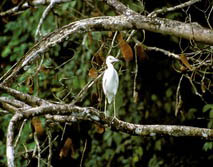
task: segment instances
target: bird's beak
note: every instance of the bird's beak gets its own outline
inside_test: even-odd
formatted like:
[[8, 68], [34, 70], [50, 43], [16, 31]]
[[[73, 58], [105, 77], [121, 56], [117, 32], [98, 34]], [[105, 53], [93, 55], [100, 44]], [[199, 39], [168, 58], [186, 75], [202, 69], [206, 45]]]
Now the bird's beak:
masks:
[[115, 62], [120, 62], [120, 60], [116, 58], [115, 59], [114, 63]]

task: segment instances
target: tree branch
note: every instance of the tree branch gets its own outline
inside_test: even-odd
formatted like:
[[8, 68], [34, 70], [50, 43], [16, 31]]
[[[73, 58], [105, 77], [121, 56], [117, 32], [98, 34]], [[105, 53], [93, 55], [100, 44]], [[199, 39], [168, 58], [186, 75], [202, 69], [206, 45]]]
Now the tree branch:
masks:
[[196, 3], [202, 1], [200, 0], [190, 0], [188, 1], [173, 7], [165, 8], [160, 9], [156, 10], [149, 14], [150, 17], [156, 17], [158, 14], [163, 13], [174, 11], [178, 9], [181, 9], [192, 5]]
[[[1, 84], [0, 85], [0, 90], [5, 92], [13, 96], [18, 99], [27, 103], [33, 106], [41, 105], [46, 104], [50, 104], [49, 102], [34, 96], [29, 95], [18, 91], [14, 89], [7, 87]], [[16, 105], [17, 108], [20, 104], [19, 105], [17, 99], [16, 102], [17, 103], [11, 102], [14, 106], [16, 103], [17, 107]], [[5, 98], [4, 100], [6, 100]], [[24, 107], [23, 105], [22, 107]]]
[[138, 13], [130, 9], [126, 6], [120, 2], [116, 0], [105, 0], [107, 4], [114, 8], [117, 12], [126, 16], [133, 16], [138, 14]]
[[81, 33], [91, 31], [114, 31], [118, 30], [119, 31], [123, 30], [136, 29], [140, 30], [143, 29], [154, 32], [165, 34], [173, 35], [175, 36], [208, 44], [213, 45], [213, 30], [207, 29], [194, 24], [184, 23], [177, 21], [167, 19], [159, 18], [150, 18], [145, 16], [139, 15], [135, 15], [133, 16], [105, 16], [86, 19], [74, 22], [67, 25], [45, 36], [28, 51], [24, 57], [20, 60], [12, 71], [2, 79], [2, 84], [6, 84], [13, 79], [20, 69], [22, 68], [37, 58], [39, 54], [43, 53], [48, 50], [48, 49], [65, 40], [72, 34]]
[[13, 167], [15, 166], [14, 161], [14, 156], [15, 158], [14, 153], [14, 133], [16, 125], [22, 118], [22, 115], [18, 114], [15, 114], [10, 121], [9, 124], [7, 132], [7, 149], [6, 147], [7, 161], [8, 167]]
[[[22, 11], [31, 7], [32, 6], [36, 7], [40, 5], [45, 5], [50, 4], [51, 0], [29, 0], [29, 1], [21, 5], [21, 6], [19, 5], [13, 8], [3, 12], [0, 12], [0, 17], [3, 17], [12, 15], [18, 12]], [[72, 0], [56, 0], [57, 2], [55, 3], [63, 3], [71, 1]]]
[[38, 25], [35, 33], [35, 39], [38, 35], [41, 36], [40, 30], [43, 23], [45, 19], [49, 13], [50, 11], [54, 6], [58, 0], [51, 0], [50, 3], [44, 11], [41, 17]]
[[[66, 115], [74, 117], [81, 120], [87, 120], [98, 123], [102, 124], [106, 124], [110, 127], [115, 130], [134, 135], [147, 136], [154, 135], [159, 135], [180, 136], [194, 136], [201, 137], [207, 139], [213, 139], [213, 130], [211, 129], [199, 128], [186, 126], [172, 125], [142, 125], [130, 123], [125, 122], [117, 119], [113, 119], [112, 117], [105, 116], [104, 113], [92, 107], [81, 107], [73, 105], [67, 104], [54, 104], [52, 105], [37, 107], [23, 111], [22, 113], [24, 118], [30, 118], [34, 116], [50, 114], [53, 115]], [[73, 123], [73, 119], [71, 119], [72, 121]]]
[[30, 106], [21, 101], [7, 97], [0, 97], [0, 103], [6, 103], [11, 105], [17, 108], [21, 108], [24, 107], [25, 109], [30, 108]]
[[75, 105], [67, 104], [57, 104], [45, 105], [45, 104], [41, 106], [25, 110], [21, 110], [21, 112], [15, 114], [11, 120], [8, 127], [7, 140], [7, 158], [9, 167], [14, 167], [14, 131], [17, 123], [22, 120], [31, 118], [35, 116], [46, 115], [46, 118], [61, 122], [63, 121], [68, 122], [74, 122], [78, 120], [87, 120], [92, 122], [101, 124], [109, 127], [113, 130], [120, 132], [122, 132], [133, 135], [146, 136], [164, 135], [173, 136], [190, 136], [203, 138], [207, 140], [213, 140], [213, 130], [211, 129], [192, 127], [188, 126], [170, 125], [142, 125], [125, 122], [108, 116], [105, 116], [104, 112], [102, 112], [92, 107], [80, 107]]

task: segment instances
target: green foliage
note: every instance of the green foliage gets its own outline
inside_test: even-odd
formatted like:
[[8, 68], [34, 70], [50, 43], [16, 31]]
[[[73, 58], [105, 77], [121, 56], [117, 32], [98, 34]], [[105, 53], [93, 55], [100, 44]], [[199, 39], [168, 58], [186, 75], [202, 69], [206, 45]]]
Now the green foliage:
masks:
[[154, 156], [150, 159], [148, 166], [149, 167], [158, 167], [163, 166], [163, 162], [164, 164], [163, 160], [159, 160], [156, 155], [152, 155]]
[[203, 112], [208, 112], [206, 111], [213, 112], [213, 104], [206, 104], [203, 108]]
[[208, 151], [213, 149], [213, 142], [205, 142], [205, 144], [203, 146], [203, 150]]

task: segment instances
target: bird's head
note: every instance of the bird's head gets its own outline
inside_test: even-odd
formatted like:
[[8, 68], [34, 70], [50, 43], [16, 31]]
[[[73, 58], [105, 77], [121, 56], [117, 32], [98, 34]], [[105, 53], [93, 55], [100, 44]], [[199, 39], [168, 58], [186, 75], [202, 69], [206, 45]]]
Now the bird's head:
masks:
[[119, 62], [119, 59], [116, 58], [112, 56], [108, 56], [106, 60], [106, 64], [107, 63]]

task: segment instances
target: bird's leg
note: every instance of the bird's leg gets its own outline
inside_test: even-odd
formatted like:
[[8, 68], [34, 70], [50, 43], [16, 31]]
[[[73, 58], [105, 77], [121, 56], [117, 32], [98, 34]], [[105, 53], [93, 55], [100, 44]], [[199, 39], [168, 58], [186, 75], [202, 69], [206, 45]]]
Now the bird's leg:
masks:
[[113, 103], [114, 111], [114, 115], [113, 119], [116, 118], [116, 114], [115, 103], [115, 99], [114, 97]]
[[107, 104], [107, 100], [105, 96], [105, 102], [104, 113], [106, 117], [106, 115]]

